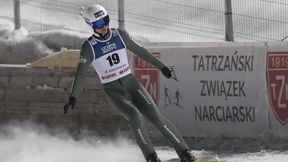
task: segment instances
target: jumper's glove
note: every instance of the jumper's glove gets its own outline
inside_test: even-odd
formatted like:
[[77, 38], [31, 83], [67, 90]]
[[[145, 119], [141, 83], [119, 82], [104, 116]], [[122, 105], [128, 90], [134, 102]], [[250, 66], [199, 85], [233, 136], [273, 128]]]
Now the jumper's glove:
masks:
[[171, 78], [172, 74], [172, 69], [170, 67], [164, 66], [161, 70], [162, 74], [167, 78]]
[[69, 99], [68, 103], [65, 104], [64, 109], [64, 114], [67, 114], [68, 111], [71, 106], [71, 108], [72, 110], [75, 106], [76, 102], [76, 98], [74, 97], [69, 97]]

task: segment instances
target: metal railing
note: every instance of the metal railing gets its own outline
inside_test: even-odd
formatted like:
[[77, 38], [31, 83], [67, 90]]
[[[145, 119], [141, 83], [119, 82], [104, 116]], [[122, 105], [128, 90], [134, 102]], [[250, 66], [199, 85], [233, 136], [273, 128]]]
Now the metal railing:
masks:
[[[20, 3], [20, 13], [15, 10], [15, 14], [12, 13], [13, 9], [13, 0], [0, 0], [0, 19], [7, 19], [13, 21], [14, 15], [19, 15], [15, 24], [16, 29], [20, 27], [20, 15], [21, 17], [21, 25], [29, 31], [40, 31], [64, 29], [65, 30], [71, 30], [83, 33], [88, 33], [87, 27], [79, 14], [80, 7], [95, 3], [103, 5], [109, 12], [111, 19], [111, 25], [117, 27], [120, 22], [119, 28], [124, 28], [137, 39], [141, 41], [156, 42], [183, 42], [206, 41], [276, 41], [286, 41], [288, 34], [288, 4], [287, 0], [233, 0], [230, 9], [228, 4], [230, 0], [195, 0], [191, 1], [183, 0], [117, 0], [76, 0], [21, 0]], [[118, 6], [122, 6], [119, 11]], [[19, 0], [14, 0], [15, 3]]]

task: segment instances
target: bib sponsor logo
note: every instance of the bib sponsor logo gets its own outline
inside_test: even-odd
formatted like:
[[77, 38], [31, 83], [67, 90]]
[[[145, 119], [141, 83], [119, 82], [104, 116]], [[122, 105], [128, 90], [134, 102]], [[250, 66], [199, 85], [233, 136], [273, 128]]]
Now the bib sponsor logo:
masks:
[[267, 84], [269, 92], [269, 97], [271, 106], [275, 115], [280, 122], [280, 123], [284, 125], [288, 123], [288, 52], [269, 52], [267, 56], [267, 80], [268, 78]]
[[129, 65], [128, 67], [126, 67], [120, 70], [119, 73], [120, 74], [122, 74], [126, 72], [130, 69]]
[[109, 74], [101, 76], [101, 79], [104, 80], [109, 79], [115, 77], [116, 77], [116, 73], [112, 73], [110, 74]]
[[105, 54], [117, 49], [117, 45], [114, 43], [111, 44], [107, 43], [107, 45], [101, 48], [101, 49], [103, 53], [104, 54]]

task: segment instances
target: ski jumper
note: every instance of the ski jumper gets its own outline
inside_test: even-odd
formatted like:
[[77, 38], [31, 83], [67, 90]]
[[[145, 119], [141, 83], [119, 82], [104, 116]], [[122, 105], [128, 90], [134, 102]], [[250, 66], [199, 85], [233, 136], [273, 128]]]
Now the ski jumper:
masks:
[[152, 64], [159, 69], [163, 68], [164, 64], [155, 57], [149, 53], [146, 49], [134, 42], [126, 31], [114, 28], [110, 28], [109, 34], [105, 39], [97, 37], [93, 35], [87, 39], [82, 46], [80, 54], [80, 63], [79, 63], [72, 88], [71, 96], [77, 98], [84, 85], [85, 78], [89, 67], [92, 64], [99, 77], [103, 87], [106, 98], [111, 105], [126, 119], [138, 144], [146, 158], [151, 154], [155, 152], [153, 145], [148, 135], [148, 132], [144, 125], [144, 116], [155, 126], [159, 129], [162, 134], [170, 140], [178, 155], [184, 150], [188, 149], [187, 145], [177, 129], [167, 118], [162, 115], [152, 99], [145, 89], [136, 79], [132, 73], [128, 63], [127, 54], [127, 49]]

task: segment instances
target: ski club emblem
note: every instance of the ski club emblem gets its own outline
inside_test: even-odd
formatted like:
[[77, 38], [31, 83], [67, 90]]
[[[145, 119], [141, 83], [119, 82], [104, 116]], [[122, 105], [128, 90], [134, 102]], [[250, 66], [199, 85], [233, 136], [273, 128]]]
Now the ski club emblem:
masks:
[[282, 125], [284, 125], [288, 123], [288, 52], [269, 52], [267, 56], [267, 80], [269, 96], [271, 106], [275, 115]]
[[[159, 103], [159, 82], [159, 78], [158, 69], [154, 66], [148, 62], [137, 56], [135, 56], [134, 59], [134, 72], [135, 76], [139, 81], [145, 88], [152, 98], [156, 104], [157, 106]], [[155, 57], [160, 58], [160, 52], [152, 52], [152, 53]]]

